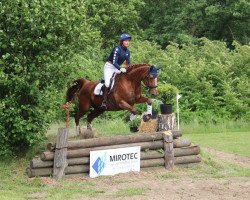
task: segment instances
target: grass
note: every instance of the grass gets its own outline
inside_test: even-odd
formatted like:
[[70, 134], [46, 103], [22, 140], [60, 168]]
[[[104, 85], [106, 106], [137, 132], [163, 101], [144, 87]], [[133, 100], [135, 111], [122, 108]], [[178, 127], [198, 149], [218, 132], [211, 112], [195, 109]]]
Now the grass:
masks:
[[[121, 135], [126, 135], [130, 134], [130, 132], [129, 125], [125, 123], [124, 122], [122, 119], [96, 119], [93, 123], [93, 128], [96, 129], [96, 133], [98, 136], [102, 136]], [[47, 133], [47, 137], [50, 139], [55, 138], [56, 134], [57, 136], [58, 127], [65, 127], [65, 123], [63, 122], [57, 122], [59, 123], [54, 123], [50, 128]], [[76, 136], [75, 129], [75, 124], [73, 119], [71, 117], [69, 124], [69, 129], [70, 137], [74, 137]], [[80, 125], [82, 127], [86, 127], [86, 122], [85, 120], [81, 120]]]
[[216, 133], [235, 132], [245, 132], [250, 131], [250, 123], [244, 120], [220, 120], [216, 122], [209, 120], [205, 123], [202, 123], [195, 119], [194, 120], [188, 123], [182, 123], [181, 126], [181, 130], [185, 133], [189, 134], [190, 133], [194, 134], [207, 133]]
[[[117, 177], [102, 177], [98, 179], [88, 179], [84, 178], [80, 179], [75, 179], [63, 180], [59, 182], [46, 182], [41, 178], [28, 179], [24, 174], [25, 169], [29, 161], [25, 159], [14, 159], [17, 161], [4, 161], [0, 163], [0, 177], [1, 181], [0, 186], [0, 199], [35, 199], [39, 197], [41, 199], [74, 199], [97, 198], [105, 197], [108, 198], [118, 197], [118, 198], [142, 195], [145, 196], [150, 192], [150, 188], [144, 188], [143, 185], [132, 188], [131, 186], [124, 187], [124, 183], [129, 182], [130, 177], [126, 177], [122, 176], [120, 179]], [[176, 166], [174, 170], [171, 173], [164, 170], [161, 173], [152, 171], [158, 181], [165, 180], [172, 180], [179, 181], [187, 179], [185, 178], [198, 179], [208, 179], [206, 178], [226, 179], [232, 177], [250, 177], [250, 169], [241, 167], [225, 162], [220, 161], [215, 157], [201, 151], [201, 153], [203, 160], [201, 164], [180, 165]], [[106, 189], [99, 186], [108, 184], [106, 183], [112, 183], [116, 185], [117, 190], [115, 190], [111, 193]]]
[[20, 159], [16, 162], [10, 161], [5, 161], [0, 163], [0, 176], [1, 180], [0, 189], [0, 199], [32, 199], [38, 198], [41, 194], [45, 195], [43, 199], [55, 199], [53, 200], [62, 199], [70, 199], [74, 198], [76, 199], [90, 197], [95, 197], [100, 195], [104, 193], [104, 190], [97, 188], [94, 182], [82, 181], [77, 181], [79, 182], [73, 181], [63, 180], [57, 183], [53, 181], [50, 183], [46, 183], [40, 178], [27, 179], [27, 178], [24, 174], [25, 168], [27, 165], [27, 160]]
[[[30, 159], [44, 151], [47, 141], [38, 144], [34, 147], [22, 158], [12, 158], [0, 161], [0, 199], [50, 199], [75, 199], [98, 198], [102, 197], [111, 198], [115, 197], [120, 198], [130, 196], [145, 195], [149, 192], [150, 188], [143, 188], [144, 185], [133, 188], [128, 186], [124, 188], [123, 184], [130, 180], [125, 178], [120, 179], [109, 177], [103, 177], [96, 180], [92, 179], [63, 180], [57, 183], [47, 183], [41, 178], [28, 179], [24, 174], [25, 169], [28, 165]], [[236, 122], [233, 131], [229, 131], [232, 126], [230, 121], [229, 124], [224, 124], [208, 125], [208, 130], [213, 131], [210, 133], [204, 129], [204, 125], [183, 124], [182, 127], [185, 137], [191, 138], [194, 143], [200, 144], [201, 150], [203, 146], [211, 147], [223, 151], [250, 157], [250, 146], [248, 143], [250, 140], [250, 134], [249, 129], [246, 131], [248, 124], [241, 122]], [[188, 177], [192, 179], [222, 178], [226, 179], [230, 177], [250, 177], [250, 169], [241, 167], [228, 162], [222, 161], [217, 158], [202, 151], [201, 154], [203, 160], [202, 163], [193, 165], [177, 166], [174, 171], [170, 173], [165, 171], [161, 173], [153, 172], [158, 181], [169, 179], [178, 181]], [[98, 136], [104, 136], [122, 134], [130, 134], [128, 125], [124, 123], [120, 118], [115, 120], [99, 120], [94, 123], [94, 129], [96, 127]], [[52, 125], [47, 134], [48, 140], [54, 140], [57, 133], [57, 128], [65, 125], [62, 123]], [[98, 185], [99, 183], [106, 184], [112, 181], [116, 185], [117, 189], [110, 193]], [[71, 121], [70, 133], [72, 137], [75, 135], [74, 123]], [[221, 130], [219, 133], [215, 130]]]
[[200, 144], [201, 146], [210, 147], [218, 150], [225, 151], [225, 152], [238, 154], [244, 156], [250, 157], [250, 147], [249, 143], [250, 139], [250, 132], [223, 132], [219, 133], [215, 133], [197, 134], [186, 134], [186, 136], [191, 138], [193, 143]]
[[220, 160], [214, 156], [209, 154], [202, 151], [201, 154], [202, 158], [202, 162], [198, 164], [181, 165], [175, 166], [174, 170], [170, 172], [165, 172], [161, 174], [156, 174], [156, 177], [160, 180], [164, 180], [169, 179], [178, 181], [179, 180], [187, 178], [195, 179], [220, 178], [226, 179], [232, 177], [250, 177], [250, 168], [246, 168], [224, 161]]
[[113, 120], [103, 119], [94, 122], [93, 125], [97, 130], [97, 135], [103, 136], [118, 135], [126, 135], [130, 134], [130, 132], [129, 125], [125, 123], [124, 122], [122, 119], [115, 119]]

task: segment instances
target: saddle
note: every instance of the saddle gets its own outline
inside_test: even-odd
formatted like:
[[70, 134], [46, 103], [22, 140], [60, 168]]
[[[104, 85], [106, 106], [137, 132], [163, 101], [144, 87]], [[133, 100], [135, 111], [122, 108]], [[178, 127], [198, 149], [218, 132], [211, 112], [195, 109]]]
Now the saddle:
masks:
[[[97, 84], [94, 90], [94, 95], [101, 96], [103, 95], [103, 89], [105, 82], [105, 81], [103, 78], [99, 81], [101, 82]], [[113, 74], [111, 78], [110, 84], [108, 88], [109, 94], [111, 93], [113, 88], [116, 81], [116, 78], [115, 80], [117, 73], [113, 73]]]

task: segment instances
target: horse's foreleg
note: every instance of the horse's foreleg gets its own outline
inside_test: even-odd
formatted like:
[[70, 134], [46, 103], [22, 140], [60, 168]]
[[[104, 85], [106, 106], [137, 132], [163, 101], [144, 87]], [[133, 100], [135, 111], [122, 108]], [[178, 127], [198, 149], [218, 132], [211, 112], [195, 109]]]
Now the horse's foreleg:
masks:
[[119, 102], [118, 104], [121, 109], [130, 111], [133, 115], [136, 115], [137, 113], [136, 109], [132, 106], [126, 102], [124, 101]]
[[152, 105], [152, 100], [146, 97], [142, 96], [140, 98], [136, 100], [136, 103], [147, 103], [148, 105]]
[[152, 115], [152, 100], [146, 97], [142, 96], [135, 102], [138, 103], [147, 103], [147, 113], [151, 115]]
[[92, 129], [92, 125], [91, 124], [94, 118], [95, 118], [102, 114], [104, 111], [103, 109], [95, 109], [90, 113], [88, 114], [87, 119], [87, 129], [93, 130]]

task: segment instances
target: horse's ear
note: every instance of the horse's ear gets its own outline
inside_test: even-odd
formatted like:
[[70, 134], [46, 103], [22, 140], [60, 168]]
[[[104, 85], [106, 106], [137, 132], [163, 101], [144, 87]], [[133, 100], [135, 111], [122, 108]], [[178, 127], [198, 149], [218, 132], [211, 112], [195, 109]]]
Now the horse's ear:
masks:
[[157, 66], [156, 69], [158, 70], [162, 68], [162, 66]]

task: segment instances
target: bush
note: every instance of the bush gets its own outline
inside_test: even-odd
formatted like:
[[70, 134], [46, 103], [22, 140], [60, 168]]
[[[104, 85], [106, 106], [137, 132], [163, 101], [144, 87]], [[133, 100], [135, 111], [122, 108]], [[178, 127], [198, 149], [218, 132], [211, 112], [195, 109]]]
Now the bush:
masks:
[[199, 39], [199, 44], [180, 45], [172, 43], [164, 50], [157, 44], [146, 41], [133, 41], [131, 44], [131, 59], [133, 63], [147, 63], [164, 66], [159, 72], [159, 84], [166, 83], [177, 87], [182, 95], [180, 102], [180, 109], [183, 117], [185, 116], [184, 120], [190, 120], [194, 115], [203, 117], [206, 112], [212, 113], [214, 118], [235, 119], [244, 118], [249, 120], [250, 115], [249, 102], [248, 98], [250, 94], [248, 84], [250, 56], [249, 53], [250, 45], [241, 45], [236, 42], [233, 43], [235, 50], [228, 49], [225, 42], [217, 41], [212, 41], [205, 38]]
[[178, 92], [178, 89], [176, 87], [169, 84], [162, 82], [164, 83], [159, 84], [158, 89], [158, 91], [159, 93], [157, 97], [165, 104], [167, 103], [171, 104], [172, 103], [174, 98]]

